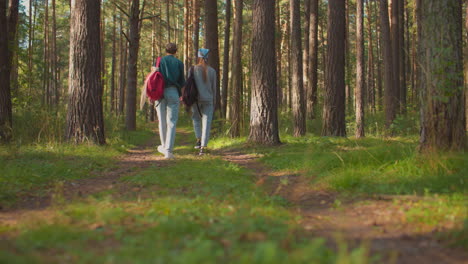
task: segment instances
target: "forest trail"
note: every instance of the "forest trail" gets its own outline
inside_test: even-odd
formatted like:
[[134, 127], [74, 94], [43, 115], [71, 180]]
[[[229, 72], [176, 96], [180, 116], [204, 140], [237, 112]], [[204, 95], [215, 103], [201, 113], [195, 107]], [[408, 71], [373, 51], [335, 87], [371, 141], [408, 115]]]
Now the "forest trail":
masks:
[[120, 156], [114, 167], [108, 171], [94, 173], [87, 178], [75, 180], [70, 180], [56, 183], [46, 188], [43, 192], [34, 190], [29, 194], [22, 197], [18, 197], [18, 202], [11, 208], [0, 211], [0, 222], [12, 224], [29, 215], [39, 215], [42, 217], [47, 217], [47, 213], [53, 210], [53, 205], [61, 205], [87, 197], [107, 190], [111, 190], [120, 195], [130, 192], [138, 192], [141, 188], [126, 182], [120, 182], [119, 178], [133, 174], [140, 170], [157, 164], [157, 166], [167, 166], [170, 162], [163, 159], [163, 157], [155, 154], [156, 137], [152, 137], [150, 141], [142, 145], [130, 150], [125, 154]]
[[430, 264], [459, 264], [468, 263], [468, 255], [461, 249], [452, 249], [443, 244], [436, 234], [441, 230], [426, 230], [420, 226], [406, 222], [404, 211], [420, 198], [413, 196], [380, 196], [365, 198], [351, 198], [340, 201], [338, 193], [317, 189], [311, 189], [310, 184], [311, 179], [299, 174], [274, 172], [258, 161], [258, 156], [245, 154], [240, 150], [232, 150], [220, 153], [225, 160], [235, 163], [254, 172], [257, 179], [256, 185], [265, 187], [270, 195], [278, 195], [288, 200], [292, 205], [292, 210], [301, 217], [300, 223], [308, 235], [326, 238], [330, 247], [338, 247], [337, 242], [345, 241], [351, 247], [362, 245], [368, 246], [371, 252], [379, 254], [386, 263], [411, 264], [419, 263]]
[[[467, 263], [468, 256], [460, 249], [451, 249], [444, 245], [435, 235], [442, 230], [427, 230], [420, 226], [405, 222], [405, 211], [417, 197], [378, 196], [366, 198], [343, 198], [337, 194], [329, 191], [310, 188], [310, 179], [300, 174], [274, 172], [258, 160], [258, 155], [246, 154], [240, 149], [212, 151], [210, 155], [238, 165], [252, 172], [255, 176], [256, 186], [265, 190], [272, 196], [281, 196], [290, 203], [292, 212], [301, 217], [300, 223], [306, 235], [314, 238], [321, 237], [326, 239], [328, 245], [333, 248], [339, 248], [339, 241], [345, 241], [349, 248], [355, 248], [364, 245], [368, 246], [372, 254], [377, 253], [385, 263], [408, 264], [412, 263], [437, 264], [460, 264]], [[156, 135], [149, 142], [132, 150], [120, 157], [114, 168], [85, 179], [62, 182], [49, 187], [41, 196], [33, 195], [21, 198], [17, 204], [11, 209], [0, 211], [0, 222], [13, 225], [21, 219], [37, 216], [44, 219], [59, 206], [110, 190], [113, 196], [135, 195], [141, 192], [143, 196], [146, 187], [119, 180], [122, 176], [130, 176], [146, 168], [155, 167], [173, 166], [178, 160], [166, 160], [156, 150]], [[178, 131], [178, 145], [191, 145], [187, 131]]]

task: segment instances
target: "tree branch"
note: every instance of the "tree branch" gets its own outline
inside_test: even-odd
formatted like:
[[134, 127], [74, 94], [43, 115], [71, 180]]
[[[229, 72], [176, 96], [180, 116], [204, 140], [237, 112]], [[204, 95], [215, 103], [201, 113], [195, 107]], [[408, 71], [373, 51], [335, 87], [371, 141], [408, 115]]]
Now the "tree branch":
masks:
[[130, 15], [121, 7], [116, 3], [113, 3], [116, 8], [120, 10], [123, 14], [130, 18]]
[[148, 19], [157, 18], [155, 17], [160, 17], [160, 15], [151, 15], [153, 16], [149, 16], [140, 18], [140, 21]]
[[123, 30], [121, 30], [121, 34], [126, 38], [129, 43], [130, 43], [130, 40]]
[[138, 33], [142, 32], [141, 31], [141, 28], [143, 23], [141, 22], [144, 21], [140, 18], [143, 16], [145, 8], [146, 2], [146, 0], [143, 0], [142, 8], [141, 11], [141, 15], [139, 19], [139, 27], [138, 31], [139, 29]]

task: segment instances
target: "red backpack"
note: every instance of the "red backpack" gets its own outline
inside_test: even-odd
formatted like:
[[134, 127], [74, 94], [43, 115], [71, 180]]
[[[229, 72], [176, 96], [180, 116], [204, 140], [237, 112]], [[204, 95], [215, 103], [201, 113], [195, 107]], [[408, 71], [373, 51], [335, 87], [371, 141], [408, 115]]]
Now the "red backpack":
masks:
[[[163, 98], [164, 90], [164, 78], [161, 72], [157, 69], [157, 70], [153, 72], [148, 75], [145, 81], [146, 85], [146, 92], [147, 96], [151, 101], [155, 101], [159, 100]], [[161, 57], [158, 57], [157, 60], [156, 64], [156, 68], [157, 68], [159, 68], [160, 64]]]

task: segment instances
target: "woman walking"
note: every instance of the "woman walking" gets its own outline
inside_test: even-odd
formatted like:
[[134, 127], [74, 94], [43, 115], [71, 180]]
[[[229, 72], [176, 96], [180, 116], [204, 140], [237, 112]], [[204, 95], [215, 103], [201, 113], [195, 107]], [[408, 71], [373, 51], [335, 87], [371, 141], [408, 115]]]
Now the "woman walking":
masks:
[[198, 64], [194, 66], [193, 73], [194, 71], [194, 77], [198, 92], [198, 100], [192, 107], [192, 117], [195, 134], [197, 140], [195, 148], [199, 149], [199, 155], [204, 155], [206, 152], [206, 148], [209, 140], [211, 124], [215, 107], [216, 89], [216, 71], [207, 64], [209, 49], [199, 49], [198, 54]]

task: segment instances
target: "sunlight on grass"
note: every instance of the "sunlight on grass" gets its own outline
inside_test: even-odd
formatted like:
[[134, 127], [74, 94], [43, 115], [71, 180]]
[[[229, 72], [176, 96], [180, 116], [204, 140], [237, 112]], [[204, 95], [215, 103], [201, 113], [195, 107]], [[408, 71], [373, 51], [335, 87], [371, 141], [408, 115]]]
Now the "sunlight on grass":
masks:
[[[337, 256], [332, 250], [326, 247], [322, 239], [304, 236], [295, 216], [279, 203], [254, 186], [251, 174], [237, 166], [215, 158], [205, 158], [180, 160], [173, 166], [167, 167], [149, 168], [135, 176], [122, 179], [149, 187], [155, 185], [159, 187], [146, 198], [137, 197], [124, 199], [107, 196], [100, 198], [91, 198], [65, 206], [46, 219], [26, 219], [13, 230], [5, 231], [15, 237], [10, 246], [0, 246], [0, 252], [8, 251], [8, 254], [0, 254], [0, 261], [15, 262], [23, 260], [32, 263], [48, 262], [125, 263], [276, 263], [337, 263]], [[339, 263], [364, 263], [360, 248], [347, 253], [348, 261]]]
[[16, 146], [0, 146], [0, 166], [2, 169], [0, 175], [0, 202], [3, 206], [7, 206], [14, 202], [18, 195], [24, 195], [32, 189], [39, 194], [44, 186], [51, 185], [55, 182], [60, 181], [92, 177], [98, 173], [104, 171], [113, 167], [116, 161], [115, 158], [136, 145], [146, 141], [153, 136], [151, 131], [138, 131], [134, 132], [122, 132], [108, 140], [109, 145], [99, 146], [92, 144], [73, 145], [55, 142], [41, 144], [25, 145], [20, 147]]

